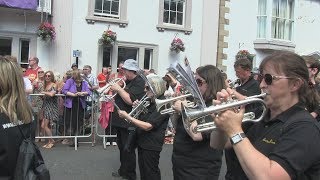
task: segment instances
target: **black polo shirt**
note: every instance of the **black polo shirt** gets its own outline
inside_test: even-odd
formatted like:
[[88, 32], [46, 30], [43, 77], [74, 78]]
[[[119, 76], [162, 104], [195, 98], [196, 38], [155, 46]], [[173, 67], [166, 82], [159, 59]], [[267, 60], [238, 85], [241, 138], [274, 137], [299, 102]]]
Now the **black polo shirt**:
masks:
[[[219, 175], [221, 165], [222, 161], [221, 162], [222, 156], [222, 150], [216, 150], [210, 147], [210, 134], [202, 133], [203, 137], [203, 141], [194, 141], [185, 130], [181, 117], [177, 121], [176, 129], [176, 133], [174, 139], [173, 147], [172, 162], [174, 166], [181, 168], [186, 168], [193, 172], [190, 174], [198, 174], [203, 172], [204, 169], [206, 169], [207, 175], [209, 177], [218, 177]], [[210, 122], [213, 121], [209, 116], [205, 121]], [[208, 106], [211, 104], [207, 104]], [[203, 174], [200, 176], [204, 176]]]
[[[169, 115], [163, 115], [159, 113], [156, 109], [156, 104], [152, 101], [150, 105], [148, 108], [148, 112], [140, 116], [139, 119], [140, 120], [150, 123], [153, 127], [150, 131], [146, 131], [139, 128], [138, 128], [137, 132], [138, 132], [137, 140], [138, 146], [144, 149], [148, 150], [161, 151], [164, 141], [165, 134], [165, 130], [166, 130], [169, 118]], [[158, 98], [160, 99], [166, 99], [163, 95]]]
[[[305, 109], [302, 105], [298, 103], [271, 120], [268, 114], [263, 121], [257, 122], [250, 128], [246, 134], [253, 146], [260, 152], [283, 167], [292, 179], [305, 179], [320, 180], [320, 129], [319, 124]], [[231, 170], [233, 179], [247, 179], [238, 161], [237, 164]]]
[[[144, 89], [145, 82], [144, 81], [138, 74], [135, 78], [129, 81], [128, 79], [126, 82], [126, 86], [124, 90], [129, 93], [132, 102], [138, 99], [140, 100], [144, 95], [145, 94]], [[116, 127], [127, 128], [132, 125], [130, 124], [126, 121], [119, 117], [117, 110], [115, 108], [115, 110], [112, 114], [112, 125]], [[125, 111], [129, 113], [132, 109], [132, 105], [128, 105], [121, 97], [118, 93], [115, 97], [115, 102], [120, 109]]]

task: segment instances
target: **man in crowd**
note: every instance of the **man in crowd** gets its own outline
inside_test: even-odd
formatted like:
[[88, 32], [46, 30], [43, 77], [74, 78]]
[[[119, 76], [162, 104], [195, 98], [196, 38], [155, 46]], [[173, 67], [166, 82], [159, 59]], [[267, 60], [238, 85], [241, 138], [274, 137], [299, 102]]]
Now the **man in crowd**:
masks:
[[29, 79], [32, 83], [35, 79], [37, 79], [38, 72], [41, 67], [38, 66], [39, 60], [37, 57], [31, 57], [29, 60], [29, 67], [26, 71], [25, 74]]

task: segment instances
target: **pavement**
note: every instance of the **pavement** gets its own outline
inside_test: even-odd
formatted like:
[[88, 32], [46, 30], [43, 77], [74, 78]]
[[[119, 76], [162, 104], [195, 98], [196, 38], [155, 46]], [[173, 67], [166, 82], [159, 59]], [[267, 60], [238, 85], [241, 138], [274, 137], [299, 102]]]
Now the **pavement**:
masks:
[[[51, 180], [119, 180], [122, 178], [116, 178], [111, 176], [112, 172], [116, 172], [120, 165], [118, 147], [116, 146], [108, 146], [104, 150], [101, 139], [97, 139], [93, 147], [91, 143], [80, 143], [77, 151], [73, 149], [75, 148], [60, 143], [56, 143], [52, 149], [45, 149], [40, 146], [44, 143], [40, 143], [38, 144], [45, 160], [46, 164], [50, 171], [51, 176]], [[172, 144], [165, 144], [161, 153], [160, 158], [160, 165], [161, 175], [163, 180], [173, 180], [172, 169], [171, 157], [172, 151]], [[224, 162], [221, 171], [219, 180], [223, 180], [223, 178], [225, 171], [225, 164]], [[137, 176], [140, 180], [139, 175], [138, 162], [137, 164]]]

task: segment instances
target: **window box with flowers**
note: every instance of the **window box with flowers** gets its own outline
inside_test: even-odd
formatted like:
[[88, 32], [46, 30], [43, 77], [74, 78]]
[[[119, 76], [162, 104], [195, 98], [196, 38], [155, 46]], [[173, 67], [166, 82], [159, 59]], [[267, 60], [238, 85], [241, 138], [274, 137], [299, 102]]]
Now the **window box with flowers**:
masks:
[[41, 40], [46, 41], [50, 41], [54, 40], [56, 35], [54, 26], [51, 24], [47, 22], [44, 22], [43, 24], [42, 22], [38, 28], [37, 33], [38, 37], [42, 38], [41, 39]]
[[108, 29], [109, 30], [104, 31], [101, 38], [99, 40], [99, 44], [102, 45], [110, 46], [114, 45], [115, 41], [116, 43], [117, 36], [116, 32], [113, 31]]
[[184, 51], [185, 49], [183, 41], [179, 38], [175, 37], [171, 43], [170, 49], [172, 53], [173, 52], [180, 53], [180, 51]]

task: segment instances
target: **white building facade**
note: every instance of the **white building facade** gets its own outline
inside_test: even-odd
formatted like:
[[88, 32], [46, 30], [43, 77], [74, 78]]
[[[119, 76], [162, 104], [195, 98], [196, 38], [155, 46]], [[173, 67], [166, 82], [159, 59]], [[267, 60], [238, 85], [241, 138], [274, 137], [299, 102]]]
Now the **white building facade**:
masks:
[[318, 54], [320, 51], [320, 38], [319, 34], [320, 30], [320, 0], [252, 0], [240, 1], [232, 0], [229, 4], [230, 12], [227, 17], [230, 21], [230, 25], [226, 27], [229, 31], [229, 37], [227, 38], [228, 46], [224, 51], [227, 55], [228, 59], [223, 61], [223, 65], [226, 67], [229, 78], [234, 79], [236, 78], [233, 66], [235, 60], [235, 56], [239, 50], [248, 50], [250, 53], [255, 55], [253, 62], [253, 68], [258, 67], [262, 59], [276, 50], [286, 50], [293, 51], [301, 55]]
[[[6, 19], [0, 18], [0, 44], [2, 39], [7, 39], [11, 40], [11, 55], [19, 57], [18, 60], [22, 63], [27, 63], [26, 57], [20, 57], [21, 47], [18, 47], [18, 43], [24, 38], [29, 39], [29, 51], [28, 56], [35, 56], [39, 57], [40, 61], [39, 65], [47, 69], [62, 73], [70, 69], [71, 64], [76, 62], [76, 57], [72, 57], [75, 50], [81, 53], [78, 59], [79, 69], [86, 65], [91, 65], [95, 74], [99, 73], [103, 66], [112, 66], [113, 71], [115, 71], [119, 61], [125, 60], [129, 58], [136, 59], [141, 69], [155, 69], [161, 76], [165, 73], [171, 62], [169, 48], [172, 40], [176, 37], [180, 38], [184, 43], [186, 50], [178, 54], [179, 59], [188, 58], [193, 69], [203, 64], [216, 64], [218, 29], [218, 25], [219, 3], [211, 0], [197, 1], [193, 0], [160, 0], [156, 1], [144, 0], [137, 1], [121, 0], [51, 0], [52, 8], [50, 14], [45, 13], [43, 16], [48, 17], [54, 26], [56, 31], [56, 39], [51, 42], [44, 42], [37, 38], [35, 33], [40, 22], [40, 12], [36, 12], [0, 7], [0, 17], [7, 16]], [[112, 46], [108, 46], [102, 45], [98, 42], [102, 35], [108, 28], [117, 33], [117, 42]], [[17, 13], [24, 13], [23, 17], [12, 18]], [[30, 15], [33, 13], [37, 15]]]

